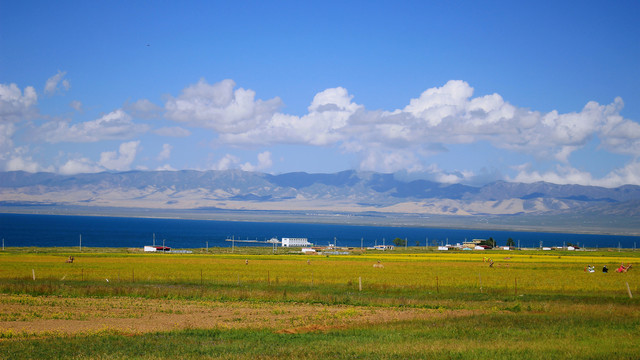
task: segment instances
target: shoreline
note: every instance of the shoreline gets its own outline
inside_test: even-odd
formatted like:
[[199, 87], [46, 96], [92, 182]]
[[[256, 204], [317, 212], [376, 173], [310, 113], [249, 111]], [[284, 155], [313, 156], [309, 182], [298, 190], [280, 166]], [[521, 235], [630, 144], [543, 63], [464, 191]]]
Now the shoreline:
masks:
[[[212, 256], [216, 255], [225, 256], [290, 256], [324, 257], [320, 254], [302, 254], [299, 247], [279, 247], [277, 253], [273, 253], [273, 248], [269, 245], [245, 246], [235, 244], [233, 252], [231, 246], [227, 247], [218, 246], [198, 247], [172, 248], [175, 252], [170, 251], [164, 252], [145, 252], [143, 248], [134, 247], [94, 246], [83, 246], [81, 250], [76, 246], [6, 246], [4, 250], [0, 247], [0, 253], [28, 253], [32, 252], [46, 254], [82, 254], [86, 255], [99, 254], [147, 255], [152, 256], [174, 255], [197, 256], [203, 255]], [[528, 247], [517, 248], [506, 250], [499, 246], [492, 249], [467, 251], [460, 249], [438, 250], [436, 246], [416, 246], [400, 247], [393, 250], [380, 251], [372, 247], [340, 246], [328, 250], [332, 251], [341, 250], [354, 252], [347, 254], [329, 254], [333, 256], [365, 256], [389, 254], [403, 255], [432, 254], [473, 254], [477, 255], [500, 254], [517, 254], [524, 255], [534, 254], [549, 255], [554, 254], [584, 256], [588, 256], [594, 253], [618, 254], [639, 253], [640, 249], [621, 247], [603, 247], [599, 248], [587, 247], [574, 250], [569, 250], [552, 246], [550, 250]]]
[[[28, 207], [0, 207], [0, 214], [106, 217], [123, 218], [171, 219], [188, 220], [275, 223], [343, 225], [348, 226], [399, 227], [432, 229], [509, 231], [531, 233], [535, 232], [546, 233], [589, 235], [603, 235], [633, 237], [640, 236], [640, 229], [616, 228], [616, 230], [605, 227], [594, 226], [588, 229], [577, 229], [575, 224], [559, 225], [547, 225], [499, 223], [498, 220], [508, 220], [508, 217], [428, 216], [417, 214], [359, 213], [317, 212], [288, 212], [274, 211], [207, 209], [172, 210], [139, 208], [126, 208], [66, 207], [30, 206]], [[543, 219], [549, 219], [546, 215]]]

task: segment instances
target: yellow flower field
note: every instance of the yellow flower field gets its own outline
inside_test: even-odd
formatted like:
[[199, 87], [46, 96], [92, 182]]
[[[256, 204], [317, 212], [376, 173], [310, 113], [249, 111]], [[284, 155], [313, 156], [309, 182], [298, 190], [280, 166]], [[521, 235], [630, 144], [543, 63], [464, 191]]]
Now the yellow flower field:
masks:
[[[634, 253], [601, 252], [564, 254], [522, 254], [511, 252], [398, 254], [391, 252], [370, 252], [360, 255], [329, 256], [283, 255], [236, 255], [232, 254], [214, 255], [188, 254], [75, 254], [75, 263], [65, 264], [68, 254], [26, 254], [5, 253], [0, 255], [0, 279], [45, 280], [51, 282], [90, 281], [116, 285], [124, 283], [177, 284], [221, 284], [232, 285], [261, 284], [274, 285], [336, 286], [352, 291], [358, 290], [361, 283], [363, 290], [392, 289], [399, 291], [450, 292], [483, 292], [499, 294], [577, 294], [599, 296], [627, 295], [627, 282], [632, 293], [637, 291], [640, 269], [621, 274], [614, 272], [621, 263], [628, 264], [638, 260]], [[589, 264], [595, 267], [595, 274], [584, 271]], [[601, 273], [604, 265], [608, 265], [609, 273]], [[494, 262], [490, 268], [489, 258]]]
[[[82, 252], [65, 249], [11, 249], [0, 253], [0, 358], [111, 358], [124, 359], [209, 358], [258, 359], [304, 358], [315, 359], [335, 358], [470, 359], [564, 359], [637, 358], [637, 339], [640, 334], [640, 267], [621, 274], [614, 271], [621, 263], [636, 264], [640, 254], [633, 252], [498, 252], [356, 251], [351, 255], [256, 254], [257, 249], [237, 249], [234, 255], [226, 249], [211, 249], [216, 254], [148, 254], [106, 249], [86, 249]], [[584, 271], [589, 264], [595, 267], [595, 273]], [[74, 263], [65, 263], [69, 256], [75, 257]], [[604, 265], [609, 267], [609, 273], [601, 272]]]

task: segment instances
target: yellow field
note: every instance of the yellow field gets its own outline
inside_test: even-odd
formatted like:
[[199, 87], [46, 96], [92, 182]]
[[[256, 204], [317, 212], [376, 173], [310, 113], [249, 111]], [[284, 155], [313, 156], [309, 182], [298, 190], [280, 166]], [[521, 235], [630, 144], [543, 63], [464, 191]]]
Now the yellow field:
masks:
[[[640, 254], [632, 252], [512, 252], [500, 251], [472, 252], [357, 252], [351, 255], [311, 256], [296, 254], [265, 255], [247, 254], [229, 254], [218, 248], [214, 254], [149, 254], [87, 249], [83, 252], [54, 249], [16, 249], [0, 253], [0, 358], [51, 359], [70, 357], [96, 359], [255, 358], [324, 358], [481, 359], [577, 359], [637, 358], [637, 339], [640, 334], [640, 267], [621, 274], [614, 271], [620, 263], [636, 263]], [[586, 265], [595, 265], [596, 273], [584, 272]], [[75, 257], [74, 263], [64, 263], [70, 255]], [[601, 273], [603, 265], [609, 266], [609, 273]]]
[[[511, 252], [398, 254], [391, 252], [376, 252], [357, 255], [336, 256], [266, 255], [135, 254], [73, 254], [75, 261], [72, 265], [64, 262], [69, 254], [28, 254], [0, 253], [0, 280], [7, 279], [44, 280], [51, 282], [88, 281], [103, 281], [110, 284], [126, 283], [187, 284], [203, 285], [208, 284], [244, 285], [249, 284], [327, 286], [337, 286], [357, 291], [361, 282], [364, 290], [386, 289], [441, 292], [483, 292], [499, 294], [575, 294], [601, 296], [627, 295], [627, 282], [632, 293], [638, 292], [640, 268], [619, 275], [615, 270], [621, 263], [632, 263], [637, 260], [633, 253], [612, 253], [604, 252], [561, 254], [522, 254]], [[583, 270], [588, 265], [596, 266], [596, 273], [588, 273]], [[602, 274], [602, 265], [609, 266], [609, 274]], [[487, 261], [490, 256], [495, 263], [492, 268]], [[373, 267], [379, 261], [383, 268]]]

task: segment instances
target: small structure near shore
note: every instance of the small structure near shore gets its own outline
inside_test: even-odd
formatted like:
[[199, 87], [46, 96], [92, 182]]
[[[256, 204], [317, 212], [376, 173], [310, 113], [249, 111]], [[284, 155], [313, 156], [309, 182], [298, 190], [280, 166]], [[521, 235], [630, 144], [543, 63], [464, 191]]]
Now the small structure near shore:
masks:
[[147, 252], [170, 252], [171, 250], [171, 248], [166, 246], [144, 246], [144, 251]]
[[309, 242], [307, 238], [290, 238], [286, 237], [288, 238], [282, 238], [282, 247], [306, 247], [313, 246], [313, 244]]

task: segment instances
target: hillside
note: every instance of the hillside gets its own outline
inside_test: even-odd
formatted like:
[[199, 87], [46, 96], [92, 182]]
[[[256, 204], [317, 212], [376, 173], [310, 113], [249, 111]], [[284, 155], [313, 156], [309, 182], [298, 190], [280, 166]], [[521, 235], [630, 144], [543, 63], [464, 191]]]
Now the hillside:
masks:
[[136, 171], [113, 173], [78, 174], [69, 176], [50, 173], [0, 172], [0, 210], [8, 211], [16, 207], [51, 206], [60, 207], [71, 206], [89, 208], [139, 208], [172, 211], [197, 210], [234, 210], [339, 213], [426, 216], [447, 216], [474, 219], [499, 217], [495, 222], [505, 222], [505, 215], [534, 226], [536, 217], [549, 217], [560, 223], [562, 219], [572, 219], [573, 224], [601, 218], [603, 223], [625, 223], [628, 228], [639, 228], [637, 219], [640, 212], [640, 186], [624, 186], [612, 189], [592, 186], [562, 185], [541, 182], [533, 184], [497, 182], [478, 187], [456, 184], [443, 184], [424, 180], [402, 181], [392, 174], [346, 171], [330, 174], [289, 173], [279, 175], [232, 170], [228, 171]]

